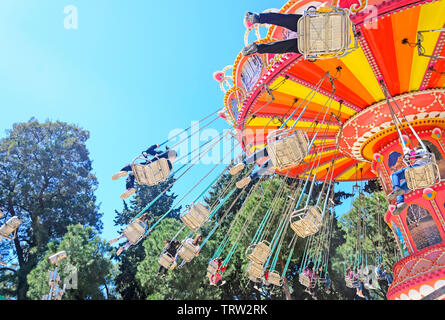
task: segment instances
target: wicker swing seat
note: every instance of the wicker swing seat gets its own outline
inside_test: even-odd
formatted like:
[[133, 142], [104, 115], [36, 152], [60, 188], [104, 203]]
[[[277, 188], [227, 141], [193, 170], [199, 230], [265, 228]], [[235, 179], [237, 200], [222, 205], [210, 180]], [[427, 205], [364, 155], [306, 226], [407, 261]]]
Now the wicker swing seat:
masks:
[[267, 152], [274, 166], [281, 170], [283, 170], [292, 167], [301, 163], [307, 155], [309, 143], [306, 133], [299, 129], [292, 130], [284, 129], [279, 129], [270, 133], [268, 136]]
[[194, 205], [185, 214], [180, 217], [181, 221], [191, 230], [195, 232], [201, 227], [208, 221], [210, 216], [210, 212], [203, 204], [199, 203]]
[[147, 160], [141, 156], [138, 156], [133, 162], [131, 166], [133, 173], [138, 184], [141, 185], [154, 186], [160, 183], [165, 181], [170, 175], [171, 170], [170, 170], [167, 159], [163, 158], [159, 159], [148, 164], [135, 163], [136, 160], [140, 159]]
[[312, 280], [309, 276], [303, 273], [300, 273], [299, 276], [299, 280], [300, 284], [308, 288], [312, 288], [316, 286], [315, 285], [316, 282]]
[[173, 263], [175, 258], [168, 252], [166, 251], [164, 251], [160, 256], [158, 260], [158, 263], [163, 267], [166, 269], [169, 269]]
[[189, 262], [195, 257], [197, 252], [197, 248], [192, 244], [187, 242], [184, 242], [178, 252], [178, 255], [187, 262]]
[[271, 271], [273, 272], [269, 272], [267, 281], [271, 284], [275, 286], [282, 286], [283, 282], [280, 274], [276, 271]]
[[217, 261], [213, 260], [211, 261], [210, 261], [208, 266], [207, 268], [207, 272], [212, 275], [216, 273], [218, 269], [218, 265]]
[[307, 209], [305, 208], [297, 210], [291, 215], [290, 220], [290, 225], [292, 229], [299, 237], [304, 238], [308, 236], [312, 235], [318, 232], [320, 228], [322, 220], [322, 216], [321, 211], [318, 207], [312, 206]]
[[123, 234], [132, 245], [134, 245], [138, 243], [142, 240], [145, 235], [146, 230], [148, 229], [148, 225], [144, 222], [143, 221], [135, 220], [135, 221], [128, 225], [124, 231], [123, 230]]
[[271, 252], [270, 243], [266, 241], [263, 241], [256, 244], [254, 244], [248, 247], [246, 251], [246, 255], [248, 259], [258, 264], [262, 265], [266, 262], [269, 257]]
[[354, 283], [353, 285], [353, 280], [351, 279], [347, 276], [346, 275], [345, 280], [346, 287], [351, 288], [355, 288]]
[[405, 178], [409, 189], [413, 190], [427, 188], [435, 185], [440, 182], [440, 174], [438, 166], [434, 160], [426, 164], [414, 167], [410, 167], [405, 170]]
[[11, 236], [11, 234], [16, 232], [22, 222], [17, 216], [12, 216], [6, 223], [0, 227], [0, 237], [2, 237], [8, 240], [12, 240], [14, 236]]
[[260, 279], [264, 274], [264, 269], [262, 265], [257, 263], [253, 261], [251, 261], [248, 266], [247, 271], [247, 272], [250, 277]]
[[297, 27], [298, 31], [298, 46], [299, 50], [303, 55], [305, 59], [323, 59], [343, 56], [351, 52], [357, 48], [357, 44], [350, 48], [350, 45], [353, 39], [353, 24], [350, 19], [347, 11], [339, 8], [332, 9], [328, 8], [323, 8], [323, 10], [310, 9], [305, 11], [302, 18], [299, 19]]

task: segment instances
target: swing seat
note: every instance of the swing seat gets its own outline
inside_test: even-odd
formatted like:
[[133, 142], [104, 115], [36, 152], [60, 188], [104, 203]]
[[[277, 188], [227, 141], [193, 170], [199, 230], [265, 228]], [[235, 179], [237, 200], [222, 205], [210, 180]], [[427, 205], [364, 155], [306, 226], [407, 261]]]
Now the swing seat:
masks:
[[311, 281], [313, 280], [307, 275], [303, 273], [300, 273], [299, 276], [299, 280], [300, 284], [308, 288], [312, 288], [315, 287], [315, 281]]
[[190, 262], [196, 255], [197, 251], [195, 246], [187, 242], [185, 242], [181, 247], [178, 252], [178, 255], [187, 262]]
[[355, 288], [354, 283], [353, 285], [353, 280], [351, 279], [347, 276], [345, 278], [346, 287], [351, 288]]
[[308, 236], [312, 235], [318, 232], [321, 226], [322, 216], [321, 211], [318, 207], [312, 206], [307, 209], [305, 208], [297, 210], [291, 215], [290, 220], [290, 225], [292, 229], [299, 237], [304, 238]]
[[263, 241], [256, 244], [254, 244], [248, 247], [246, 251], [246, 255], [248, 259], [252, 261], [262, 265], [266, 262], [269, 257], [271, 252], [270, 243], [266, 241]]
[[170, 170], [167, 159], [163, 158], [159, 159], [148, 164], [141, 164], [135, 163], [136, 160], [141, 159], [147, 160], [141, 156], [138, 156], [133, 162], [131, 166], [133, 173], [138, 184], [141, 185], [154, 186], [160, 183], [165, 181], [170, 175], [171, 170]]
[[412, 190], [427, 188], [435, 185], [440, 182], [440, 174], [438, 166], [434, 160], [424, 165], [422, 165], [415, 167], [410, 167], [405, 170], [405, 177], [407, 184], [408, 188]]
[[348, 12], [339, 8], [331, 9], [324, 8], [324, 10], [307, 10], [303, 13], [303, 17], [299, 19], [297, 27], [298, 33], [298, 46], [299, 50], [303, 55], [305, 59], [323, 59], [344, 56], [357, 48], [357, 44], [350, 48], [350, 45], [353, 39], [353, 24], [349, 17]]
[[217, 261], [213, 260], [211, 262], [210, 260], [207, 270], [207, 272], [212, 275], [216, 273], [218, 269], [218, 265]]
[[253, 261], [251, 261], [248, 266], [247, 271], [248, 275], [253, 278], [257, 278], [260, 279], [264, 274], [264, 269], [262, 265], [257, 263]]
[[306, 133], [299, 129], [292, 130], [284, 129], [280, 129], [271, 132], [268, 136], [267, 152], [274, 166], [281, 170], [287, 169], [301, 163], [308, 154], [309, 141]]
[[142, 239], [145, 235], [146, 230], [148, 229], [148, 225], [145, 222], [136, 220], [127, 226], [125, 230], [124, 229], [123, 234], [132, 245], [134, 245], [141, 241]]
[[10, 236], [11, 234], [16, 232], [22, 222], [17, 216], [13, 216], [2, 226], [0, 228], [0, 237], [2, 237], [8, 240], [12, 240], [14, 236]]
[[269, 272], [268, 278], [267, 281], [271, 284], [275, 286], [281, 287], [282, 285], [282, 279], [280, 274], [276, 271], [271, 271], [273, 272]]
[[166, 269], [169, 269], [171, 265], [172, 265], [174, 261], [174, 257], [169, 253], [165, 251], [165, 252], [162, 253], [159, 258], [158, 261], [159, 264]]
[[203, 204], [199, 203], [194, 205], [193, 206], [190, 210], [180, 217], [181, 221], [189, 228], [193, 231], [195, 232], [201, 227], [209, 220], [210, 214], [209, 209], [205, 208]]

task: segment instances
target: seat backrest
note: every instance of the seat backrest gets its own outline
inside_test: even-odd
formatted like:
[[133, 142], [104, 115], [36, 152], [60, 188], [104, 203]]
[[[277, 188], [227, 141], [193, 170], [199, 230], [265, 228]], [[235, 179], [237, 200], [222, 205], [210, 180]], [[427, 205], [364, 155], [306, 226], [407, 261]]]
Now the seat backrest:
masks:
[[0, 228], [0, 235], [7, 237], [17, 230], [19, 227], [21, 223], [21, 221], [17, 216], [13, 216], [2, 226]]
[[141, 221], [137, 220], [135, 220], [135, 221], [128, 225], [124, 231], [123, 233], [130, 243], [134, 244], [133, 245], [138, 243], [144, 236], [147, 229], [147, 224]]
[[329, 12], [305, 12], [303, 17], [298, 22], [298, 45], [299, 49], [305, 56], [310, 55], [321, 55], [341, 53], [348, 49], [352, 36], [352, 23], [345, 11], [339, 10], [333, 10]]
[[248, 266], [247, 271], [249, 275], [250, 276], [254, 278], [261, 278], [264, 274], [264, 270], [263, 266], [253, 261], [251, 261]]
[[193, 231], [195, 231], [195, 232], [207, 222], [211, 213], [209, 211], [203, 204], [199, 203], [194, 205], [192, 205], [194, 206], [183, 215], [180, 218], [183, 223]]
[[188, 262], [190, 262], [195, 256], [197, 252], [196, 247], [192, 244], [188, 242], [184, 242], [180, 249], [179, 249], [178, 253], [180, 257]]
[[267, 139], [268, 141], [267, 148], [268, 154], [274, 166], [278, 167], [281, 170], [297, 165], [306, 157], [309, 144], [306, 134], [302, 130], [298, 129], [290, 131], [288, 130], [279, 129], [274, 131], [269, 134]]
[[168, 164], [168, 159], [162, 158], [147, 164], [140, 164], [132, 163], [132, 171], [138, 184], [143, 185], [153, 186], [158, 184], [166, 180], [169, 176], [171, 171]]
[[433, 186], [439, 182], [441, 178], [439, 168], [435, 162], [431, 162], [426, 164], [414, 167], [410, 167], [405, 170], [405, 178], [409, 189], [414, 190]]

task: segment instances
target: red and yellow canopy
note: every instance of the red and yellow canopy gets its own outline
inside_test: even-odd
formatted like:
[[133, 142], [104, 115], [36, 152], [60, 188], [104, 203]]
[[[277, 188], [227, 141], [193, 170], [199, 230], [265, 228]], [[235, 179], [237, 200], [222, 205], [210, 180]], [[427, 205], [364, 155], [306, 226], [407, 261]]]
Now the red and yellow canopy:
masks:
[[[336, 91], [333, 95], [330, 81], [323, 83], [295, 125], [299, 129], [317, 129], [321, 126], [321, 133], [315, 141], [315, 152], [322, 153], [317, 179], [323, 179], [330, 165], [334, 160], [334, 179], [338, 181], [356, 180], [356, 168], [362, 168], [362, 179], [374, 179], [375, 175], [370, 169], [375, 145], [385, 138], [398, 138], [389, 128], [393, 125], [383, 90], [384, 85], [399, 104], [407, 107], [403, 111], [412, 116], [410, 122], [416, 120], [416, 113], [433, 116], [438, 119], [445, 119], [445, 101], [443, 89], [445, 85], [445, 61], [419, 55], [416, 45], [418, 31], [441, 29], [445, 24], [445, 1], [421, 1], [405, 0], [393, 1], [371, 0], [366, 3], [340, 1], [339, 6], [345, 8], [365, 8], [357, 13], [351, 12], [350, 18], [356, 26], [359, 48], [344, 57], [313, 61], [304, 60], [300, 54], [289, 53], [281, 55], [256, 55], [244, 57], [239, 53], [233, 68], [233, 88], [227, 92], [225, 99], [226, 108], [232, 119], [235, 127], [244, 134], [243, 147], [248, 154], [264, 146], [269, 132], [280, 127], [282, 123], [306, 97], [327, 72], [336, 77], [335, 84]], [[445, 32], [430, 32], [424, 34], [422, 45], [428, 55], [445, 56]], [[311, 5], [319, 6], [320, 2], [290, 0], [279, 12], [300, 13]], [[333, 98], [329, 111], [337, 116], [329, 121], [313, 123], [329, 97]], [[288, 34], [284, 28], [271, 26], [265, 39], [259, 41], [266, 42], [284, 39]], [[296, 177], [304, 170], [298, 166], [290, 169], [289, 175]], [[301, 115], [299, 111], [286, 123], [292, 127], [296, 118]], [[265, 85], [273, 90], [274, 99], [271, 103]], [[441, 126], [440, 121], [430, 125]]]

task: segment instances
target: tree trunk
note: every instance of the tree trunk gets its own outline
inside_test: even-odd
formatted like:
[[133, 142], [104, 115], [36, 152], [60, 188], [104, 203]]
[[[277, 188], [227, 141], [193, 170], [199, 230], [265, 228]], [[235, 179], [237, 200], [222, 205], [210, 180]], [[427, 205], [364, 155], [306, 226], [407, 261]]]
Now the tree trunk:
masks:
[[[283, 288], [286, 298], [286, 300], [292, 300], [292, 298], [289, 289], [288, 282], [286, 277], [284, 277], [283, 280]], [[284, 270], [284, 266], [285, 268], [282, 258], [281, 253], [280, 251], [279, 258], [279, 259], [282, 270]]]

